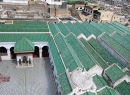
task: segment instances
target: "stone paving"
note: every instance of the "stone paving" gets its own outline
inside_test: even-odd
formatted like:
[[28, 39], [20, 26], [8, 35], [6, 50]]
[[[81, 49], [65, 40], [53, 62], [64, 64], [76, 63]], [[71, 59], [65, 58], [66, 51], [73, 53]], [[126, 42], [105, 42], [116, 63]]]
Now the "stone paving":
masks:
[[51, 66], [49, 60], [49, 58], [43, 58], [45, 59], [39, 58], [35, 59], [34, 60], [34, 67], [20, 68], [16, 68], [16, 62], [14, 61], [4, 61], [0, 62], [0, 72], [3, 76], [8, 77], [10, 77], [10, 80], [6, 82], [1, 81], [0, 84], [0, 95], [56, 95], [56, 86], [54, 80], [53, 74], [52, 73]]

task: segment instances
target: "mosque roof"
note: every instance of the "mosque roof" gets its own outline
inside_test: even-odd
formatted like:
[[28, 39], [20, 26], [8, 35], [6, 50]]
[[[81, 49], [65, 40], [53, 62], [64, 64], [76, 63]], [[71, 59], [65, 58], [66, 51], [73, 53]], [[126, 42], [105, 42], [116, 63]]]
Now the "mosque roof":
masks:
[[33, 52], [34, 50], [34, 43], [31, 43], [33, 42], [25, 38], [24, 38], [15, 43], [14, 50], [15, 53], [30, 52]]

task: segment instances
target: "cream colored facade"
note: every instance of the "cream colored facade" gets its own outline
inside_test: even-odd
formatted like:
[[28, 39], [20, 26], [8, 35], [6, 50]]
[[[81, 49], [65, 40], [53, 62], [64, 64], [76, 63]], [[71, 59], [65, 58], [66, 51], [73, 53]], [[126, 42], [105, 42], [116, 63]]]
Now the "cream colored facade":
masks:
[[119, 15], [112, 13], [114, 12], [104, 11], [97, 11], [101, 13], [100, 14], [98, 18], [100, 19], [93, 19], [96, 20], [98, 22], [106, 22], [111, 23], [115, 21], [120, 22], [122, 24], [126, 24], [128, 21], [126, 18]]
[[100, 22], [107, 22], [111, 23], [112, 17], [113, 17], [113, 13], [112, 12], [108, 12], [104, 11], [102, 12], [101, 10], [100, 14], [101, 12], [100, 18]]

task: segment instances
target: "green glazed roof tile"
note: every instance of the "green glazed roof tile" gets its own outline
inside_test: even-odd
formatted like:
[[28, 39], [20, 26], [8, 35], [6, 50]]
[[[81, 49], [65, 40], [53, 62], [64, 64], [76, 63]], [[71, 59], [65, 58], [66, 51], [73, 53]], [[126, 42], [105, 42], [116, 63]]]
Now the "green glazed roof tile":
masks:
[[66, 26], [69, 30], [71, 32], [77, 36], [79, 36], [81, 33], [81, 31], [74, 26], [71, 22], [69, 22], [65, 24]]
[[57, 26], [54, 22], [51, 22], [49, 25], [50, 30], [53, 36], [54, 36], [61, 31], [59, 29]]
[[81, 25], [87, 29], [88, 31], [96, 36], [100, 35], [102, 32], [96, 29], [96, 28], [86, 21], [84, 21]]
[[80, 61], [86, 70], [88, 70], [94, 66], [95, 65], [95, 61], [93, 59], [89, 54], [86, 50], [85, 52], [85, 50], [81, 45], [74, 35], [72, 34], [68, 34], [70, 35], [66, 36], [66, 39], [67, 41], [70, 45], [74, 51]]
[[86, 29], [78, 22], [77, 22], [74, 24], [76, 28], [80, 30], [81, 32], [82, 33], [87, 37], [91, 35], [91, 33]]
[[65, 36], [70, 33], [70, 32], [62, 22], [59, 22], [57, 25], [60, 30], [64, 36]]
[[81, 95], [97, 95], [95, 93], [91, 92], [87, 92], [83, 94]]
[[109, 78], [110, 78], [113, 83], [114, 83], [125, 75], [125, 73], [123, 73], [123, 72], [119, 67], [114, 64], [114, 65], [110, 67], [110, 68], [105, 71], [105, 72]]
[[64, 72], [63, 74], [59, 76], [60, 84], [61, 84], [61, 88], [63, 92], [63, 95], [68, 95], [72, 90], [71, 86], [70, 85], [69, 81], [66, 74]]
[[105, 86], [108, 86], [107, 82], [104, 80], [104, 78], [98, 75], [94, 75], [96, 76], [93, 76], [93, 81], [95, 84], [97, 88], [97, 90]]
[[13, 24], [0, 24], [0, 32], [49, 32], [48, 26], [47, 22], [32, 21], [14, 21]]
[[124, 81], [123, 82], [116, 86], [115, 88], [120, 94], [121, 95], [129, 95], [130, 93], [130, 84], [128, 82]]
[[118, 54], [122, 55], [124, 58], [130, 62], [130, 57], [129, 59], [130, 53], [124, 46], [123, 46], [117, 42], [109, 36], [106, 34], [104, 34], [101, 38], [102, 40], [106, 42], [110, 47], [111, 45], [111, 49], [112, 48], [117, 51], [115, 52], [118, 52]]
[[44, 42], [42, 41], [48, 41], [49, 38], [51, 38], [50, 34], [48, 33], [43, 34], [45, 33], [36, 33], [38, 34], [34, 33], [23, 33], [25, 34], [21, 33], [1, 33], [0, 36], [0, 42], [16, 42], [24, 38], [25, 38], [32, 41], [33, 42], [42, 42], [40, 41]]
[[118, 95], [114, 89], [109, 87], [105, 87], [105, 88], [97, 92], [97, 95]]
[[34, 51], [34, 43], [33, 43], [29, 40], [25, 38], [21, 39], [20, 41], [16, 42], [14, 48], [14, 52], [28, 51]]
[[130, 41], [124, 38], [124, 37], [117, 33], [116, 33], [110, 37], [112, 38], [123, 46], [128, 50], [130, 51]]
[[78, 39], [80, 40], [85, 48], [93, 57], [97, 62], [98, 64], [99, 65], [104, 69], [108, 67], [107, 63], [106, 62], [96, 51], [97, 50], [92, 49], [94, 48], [84, 39], [82, 38]]
[[65, 72], [65, 69], [61, 59], [58, 51], [55, 44], [53, 39], [51, 37], [48, 42], [50, 47], [51, 52], [54, 60], [57, 71], [58, 75], [59, 75]]
[[[60, 33], [56, 35], [54, 39], [55, 39], [57, 45], [59, 50], [60, 50], [60, 53], [65, 64], [66, 68], [68, 68], [70, 72], [74, 70], [79, 67], [83, 68], [82, 67], [82, 65], [81, 65], [79, 60], [77, 60], [78, 58], [75, 54], [74, 52], [69, 45], [68, 43], [67, 45], [67, 43], [61, 34]], [[71, 49], [71, 53], [70, 51]]]
[[98, 41], [93, 38], [88, 41], [88, 42], [93, 48], [94, 49], [95, 49], [100, 56], [107, 62], [107, 65], [110, 65], [114, 63], [117, 64], [123, 69], [124, 67], [119, 61], [114, 58], [114, 56], [113, 56], [101, 45], [100, 44]]

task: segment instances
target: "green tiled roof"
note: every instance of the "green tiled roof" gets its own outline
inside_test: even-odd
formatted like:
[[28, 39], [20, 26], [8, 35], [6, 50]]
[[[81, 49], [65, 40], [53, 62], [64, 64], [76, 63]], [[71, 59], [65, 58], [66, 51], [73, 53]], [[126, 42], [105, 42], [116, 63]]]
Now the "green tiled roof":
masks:
[[51, 37], [48, 42], [50, 47], [51, 52], [54, 60], [57, 71], [58, 75], [62, 74], [64, 71], [65, 73], [65, 69], [60, 57], [60, 56], [57, 49], [53, 39]]
[[14, 48], [14, 52], [18, 52], [27, 51], [34, 51], [34, 43], [33, 43], [29, 40], [25, 38], [21, 39], [20, 41], [16, 42]]
[[68, 95], [72, 90], [72, 89], [70, 85], [66, 74], [64, 72], [63, 74], [59, 76], [60, 84], [61, 84], [61, 88], [63, 92], [63, 95]]
[[32, 21], [14, 21], [14, 23], [12, 24], [0, 24], [0, 32], [49, 32], [49, 31], [48, 27], [47, 22]]
[[117, 33], [115, 33], [115, 34], [111, 36], [111, 37], [123, 46], [128, 50], [130, 51], [130, 41], [129, 41], [119, 34]]
[[107, 31], [107, 34], [110, 34], [114, 32], [115, 31], [104, 24], [103, 23], [99, 23], [99, 25]]
[[78, 1], [82, 2], [80, 1], [85, 2], [85, 0], [84, 0], [65, 0], [69, 3], [73, 3]]
[[127, 74], [130, 78], [130, 71], [126, 71], [125, 74]]
[[104, 89], [99, 91], [98, 93], [97, 91], [97, 95], [118, 95], [114, 89], [109, 87], [105, 87]]
[[27, 39], [32, 41], [33, 42], [38, 42], [43, 41], [41, 42], [45, 41], [49, 41], [47, 40], [51, 37], [49, 33], [36, 33], [38, 34], [34, 33], [23, 33], [25, 34], [21, 33], [1, 33], [0, 36], [0, 42], [16, 42], [22, 39], [23, 38], [27, 38]]
[[62, 22], [59, 22], [57, 25], [63, 35], [65, 36], [70, 33], [70, 32]]
[[126, 74], [124, 73], [123, 72], [119, 67], [114, 64], [114, 65], [109, 68], [110, 69], [105, 70], [105, 72], [109, 78], [110, 78], [113, 83], [120, 79], [121, 78]]
[[123, 82], [116, 86], [115, 88], [120, 94], [121, 95], [130, 95], [130, 84], [128, 82], [124, 81]]
[[124, 36], [123, 34], [123, 37], [130, 41], [130, 35], [129, 34], [125, 34]]
[[96, 36], [100, 35], [102, 33], [100, 31], [96, 29], [96, 28], [86, 21], [84, 21], [81, 25], [85, 27], [88, 31]]
[[95, 22], [94, 22], [89, 23], [95, 27], [95, 28], [101, 32], [105, 32], [108, 33], [107, 30], [106, 30], [99, 25], [99, 24]]
[[97, 88], [97, 90], [105, 86], [108, 86], [107, 82], [104, 80], [104, 78], [98, 75], [94, 75], [96, 76], [93, 76], [93, 81], [95, 84]]
[[93, 57], [97, 62], [98, 64], [99, 65], [104, 69], [108, 67], [108, 65], [107, 65], [105, 60], [95, 51], [97, 50], [94, 50], [92, 46], [86, 41], [84, 41], [86, 40], [82, 38], [78, 39], [80, 40], [85, 48]]
[[68, 42], [65, 42], [65, 40], [61, 34], [60, 33], [56, 35], [54, 39], [55, 39], [57, 45], [59, 50], [60, 50], [60, 53], [65, 64], [66, 68], [68, 68], [70, 72], [74, 70], [79, 67], [83, 68], [82, 67], [82, 65], [81, 65], [79, 60], [76, 59], [78, 59], [77, 56], [72, 55], [72, 51], [73, 51], [71, 48], [71, 53], [70, 50], [71, 47], [68, 47], [69, 44], [65, 44]]
[[54, 36], [61, 31], [59, 29], [57, 26], [54, 22], [51, 22], [49, 25], [50, 30], [53, 36]]
[[77, 22], [74, 24], [76, 28], [80, 30], [81, 32], [82, 33], [87, 37], [91, 35], [91, 33], [86, 29], [78, 22]]
[[117, 28], [108, 23], [104, 23], [104, 24], [113, 30], [120, 34], [123, 34], [124, 32]]
[[85, 50], [80, 44], [79, 42], [73, 34], [69, 34], [66, 38], [68, 43], [69, 43], [71, 47], [72, 47], [80, 61], [87, 71], [88, 70], [91, 68], [95, 65], [95, 61], [91, 58]]
[[125, 26], [120, 23], [116, 22], [111, 23], [114, 24], [121, 28], [125, 30], [130, 34], [130, 28]]
[[118, 64], [123, 70], [124, 66], [110, 54], [103, 46], [101, 46], [99, 42], [93, 38], [88, 41], [91, 46], [99, 53], [97, 54], [101, 54], [100, 55], [107, 63], [107, 65], [110, 65], [114, 63]]
[[71, 22], [69, 22], [65, 24], [67, 28], [68, 28], [70, 32], [73, 32], [73, 34], [76, 34], [74, 35], [79, 36], [81, 33], [81, 31], [76, 28]]
[[123, 33], [127, 33], [127, 31], [113, 23], [111, 25], [116, 28], [119, 29], [119, 30], [125, 32]]
[[111, 49], [112, 48], [115, 50], [127, 60], [130, 62], [130, 58], [129, 55], [130, 57], [130, 52], [124, 47], [120, 44], [118, 43], [109, 36], [106, 34], [104, 34], [101, 38], [102, 40], [106, 42], [110, 47], [111, 45]]
[[95, 93], [91, 92], [87, 92], [83, 94], [81, 95], [97, 95]]

